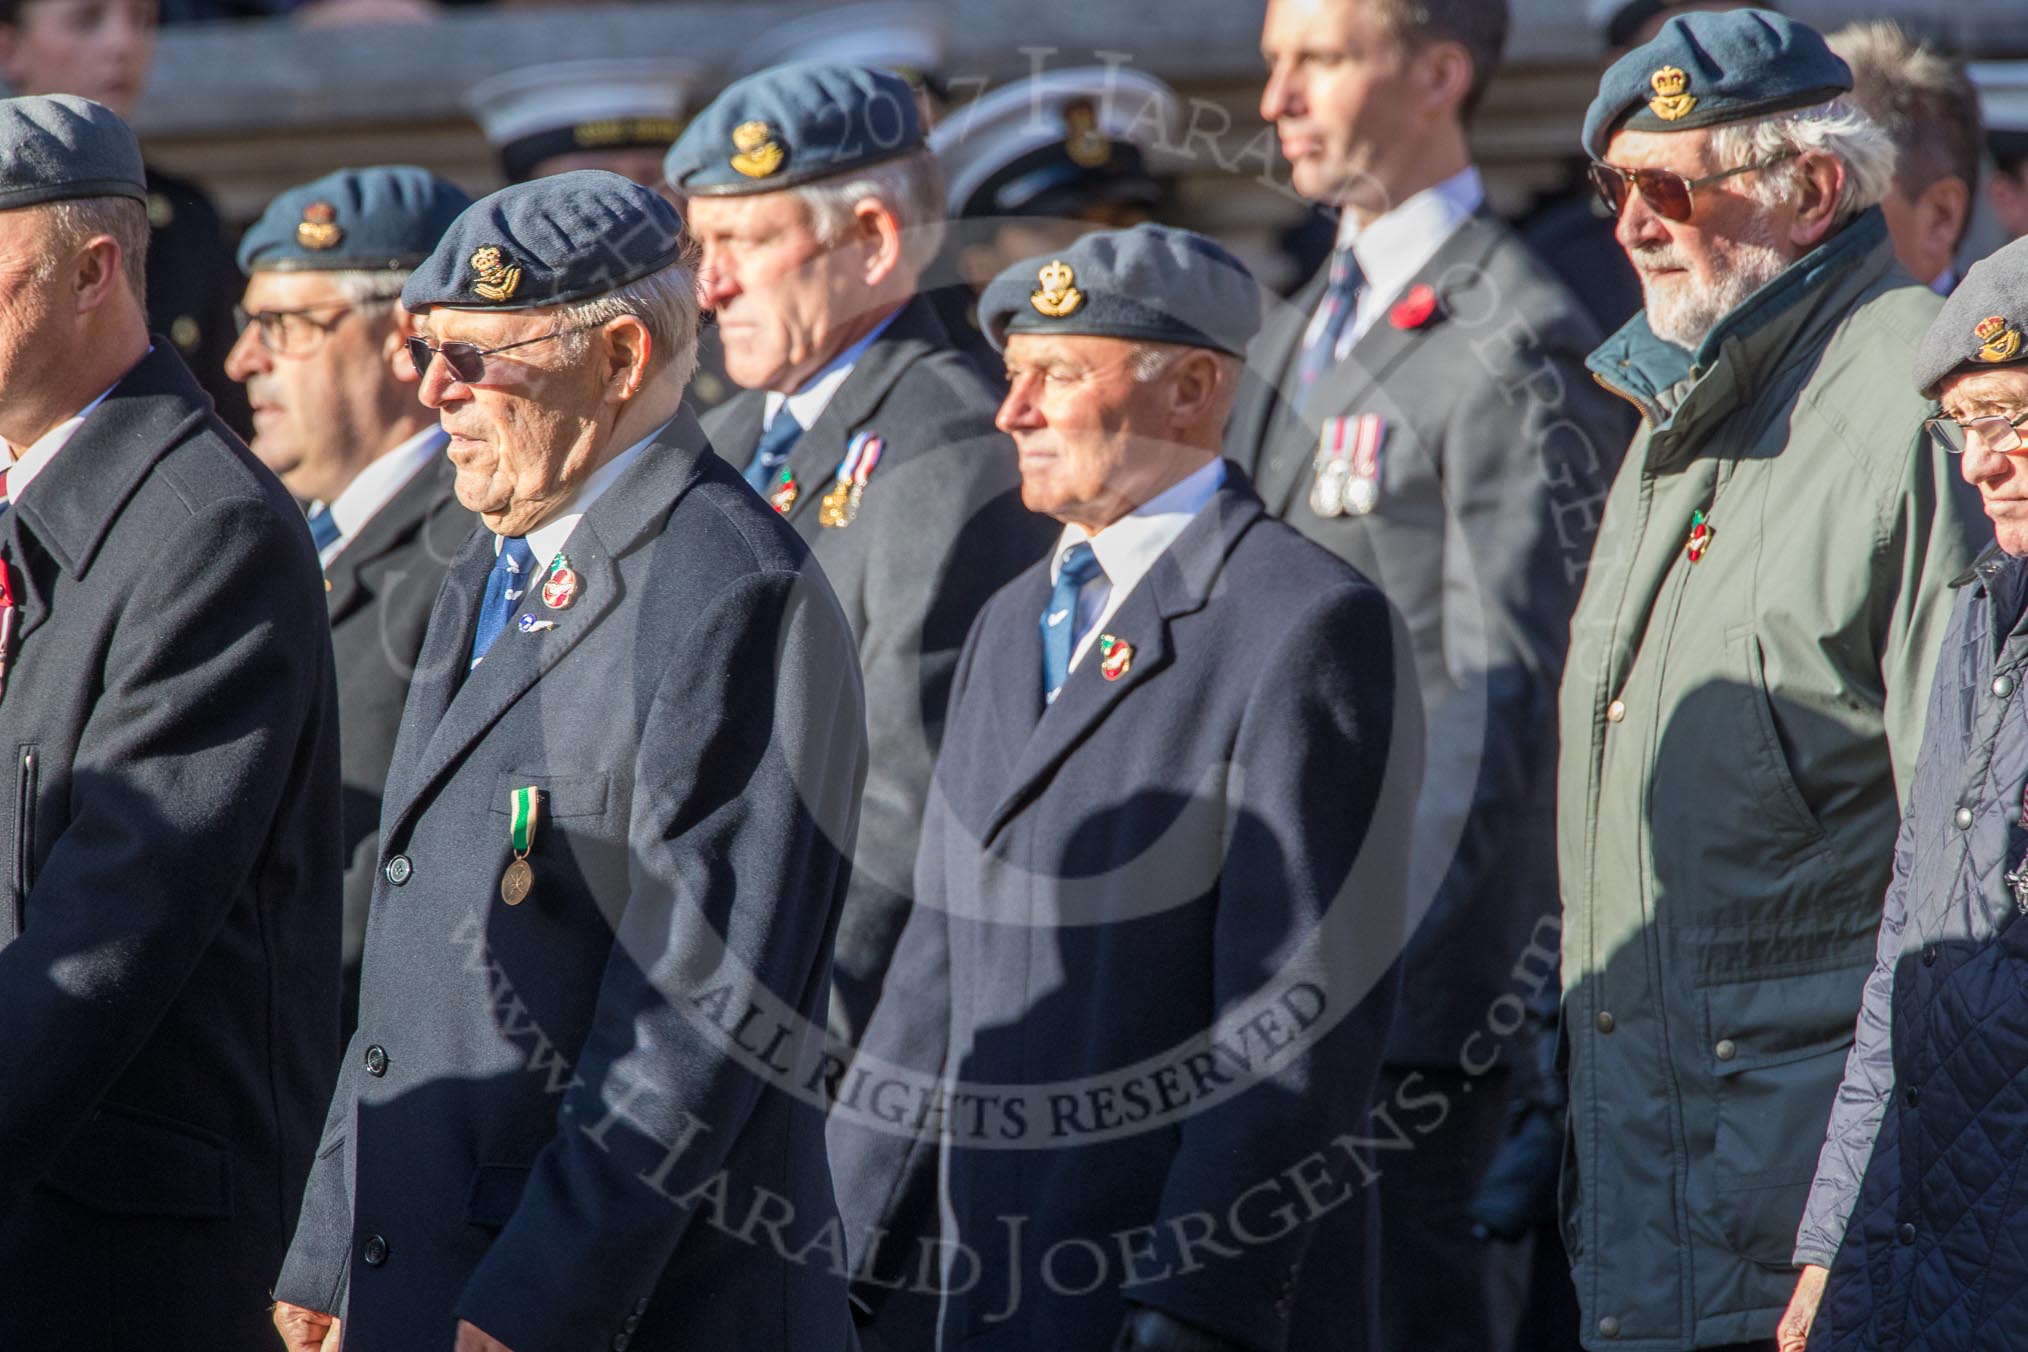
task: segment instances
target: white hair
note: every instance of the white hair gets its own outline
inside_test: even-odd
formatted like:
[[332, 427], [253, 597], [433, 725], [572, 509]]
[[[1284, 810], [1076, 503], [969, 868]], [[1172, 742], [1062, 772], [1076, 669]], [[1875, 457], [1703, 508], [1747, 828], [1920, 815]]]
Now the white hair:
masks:
[[700, 311], [695, 268], [687, 257], [607, 293], [555, 309], [557, 331], [574, 331], [564, 341], [568, 361], [581, 358], [591, 343], [590, 331], [623, 316], [640, 320], [651, 338], [651, 367], [674, 379], [679, 388], [686, 387], [695, 371], [698, 358]]
[[408, 270], [383, 270], [349, 269], [329, 272], [327, 276], [347, 302], [358, 309], [399, 301], [409, 274]]
[[81, 248], [90, 239], [102, 234], [111, 236], [120, 247], [122, 275], [132, 297], [146, 307], [146, 257], [151, 231], [144, 205], [124, 195], [56, 200], [33, 208], [47, 213], [52, 226], [44, 255], [36, 261], [38, 281], [54, 278], [60, 259]]
[[804, 203], [812, 229], [821, 245], [828, 247], [840, 243], [852, 226], [856, 204], [871, 197], [894, 214], [901, 228], [901, 247], [904, 264], [918, 274], [934, 259], [942, 245], [946, 216], [946, 179], [935, 154], [923, 148], [839, 178], [810, 183], [790, 190]]
[[[1831, 154], [1846, 170], [1834, 208], [1833, 229], [1840, 227], [1885, 196], [1893, 182], [1897, 153], [1889, 134], [1847, 97], [1839, 97], [1825, 103], [1713, 129], [1709, 143], [1715, 162], [1725, 167], [1812, 152]], [[1772, 207], [1796, 191], [1800, 168], [1790, 157], [1745, 180], [1740, 192], [1759, 207]]]

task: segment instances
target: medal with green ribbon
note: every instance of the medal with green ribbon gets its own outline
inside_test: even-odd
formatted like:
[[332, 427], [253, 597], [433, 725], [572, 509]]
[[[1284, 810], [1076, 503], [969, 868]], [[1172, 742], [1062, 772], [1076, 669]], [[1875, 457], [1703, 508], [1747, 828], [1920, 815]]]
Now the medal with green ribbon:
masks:
[[504, 873], [500, 887], [502, 899], [509, 906], [520, 905], [532, 891], [533, 871], [527, 860], [537, 829], [540, 812], [540, 793], [535, 786], [514, 789], [512, 796], [510, 822], [511, 844], [515, 857]]

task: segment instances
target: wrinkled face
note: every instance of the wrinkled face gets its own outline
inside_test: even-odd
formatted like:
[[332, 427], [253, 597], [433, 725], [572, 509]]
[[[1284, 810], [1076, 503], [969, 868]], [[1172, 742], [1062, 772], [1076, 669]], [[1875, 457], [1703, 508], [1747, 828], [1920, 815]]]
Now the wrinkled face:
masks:
[[15, 24], [0, 26], [0, 71], [16, 95], [64, 93], [79, 95], [103, 103], [123, 118], [130, 118], [146, 84], [154, 53], [158, 8], [156, 0], [30, 0], [20, 6]]
[[1004, 357], [1010, 386], [995, 423], [1015, 440], [1023, 503], [1031, 511], [1098, 530], [1145, 500], [1144, 487], [1166, 468], [1156, 455], [1166, 428], [1160, 418], [1162, 382], [1135, 380], [1132, 365], [1137, 346], [1123, 339], [1091, 336], [1055, 336], [1017, 333], [1008, 335]]
[[1379, 212], [1394, 204], [1383, 200], [1389, 154], [1415, 138], [1416, 103], [1409, 90], [1406, 55], [1362, 0], [1270, 0], [1262, 36], [1262, 53], [1269, 71], [1260, 106], [1261, 117], [1275, 126], [1297, 192], [1313, 201], [1336, 204], [1354, 200]]
[[[1999, 453], [1980, 441], [1969, 441], [1958, 466], [1964, 479], [1979, 490], [1986, 513], [1993, 522], [1998, 543], [2009, 555], [2028, 555], [2028, 453]], [[2018, 365], [1962, 372], [1945, 379], [1940, 398], [1943, 414], [1963, 422], [1982, 417], [2022, 418], [2028, 411], [2028, 368]]]
[[[442, 357], [433, 358], [419, 385], [422, 403], [438, 412], [456, 474], [455, 492], [461, 504], [482, 516], [490, 530], [517, 537], [559, 512], [594, 467], [606, 422], [598, 362], [588, 355], [573, 358], [571, 339], [560, 338], [486, 356], [484, 372], [478, 382], [460, 382]], [[435, 346], [461, 340], [483, 349], [559, 332], [554, 314], [539, 310], [505, 313], [437, 308], [423, 317], [419, 333]]]
[[687, 199], [687, 222], [703, 249], [699, 294], [705, 307], [715, 312], [728, 374], [740, 387], [792, 393], [842, 348], [848, 327], [864, 315], [865, 291], [855, 274], [848, 251], [829, 249], [820, 243], [803, 202], [790, 191], [726, 197], [697, 196]]
[[[354, 307], [329, 273], [259, 271], [250, 278], [241, 302], [250, 319], [227, 356], [226, 373], [245, 385], [255, 421], [251, 449], [300, 500], [334, 501], [369, 458], [383, 449], [382, 408], [400, 356], [391, 302]], [[275, 347], [263, 339], [264, 329], [274, 330]]]
[[[1660, 337], [1692, 350], [1742, 300], [1783, 271], [1799, 253], [1785, 243], [1794, 207], [1763, 208], [1745, 194], [1757, 171], [1693, 188], [1691, 220], [1681, 223], [1663, 218], [1636, 192], [1629, 192], [1616, 226], [1616, 237], [1639, 275], [1650, 328]], [[1712, 162], [1708, 131], [1661, 133], [1622, 130], [1609, 140], [1605, 162], [1622, 169], [1666, 168], [1693, 179], [1734, 166]]]
[[52, 234], [48, 210], [30, 208], [0, 211], [0, 432], [20, 446], [28, 430], [9, 427], [4, 415], [19, 401], [9, 398], [10, 391], [35, 389], [68, 349], [76, 320], [74, 309], [64, 305], [65, 284], [70, 280], [76, 259], [51, 257]]

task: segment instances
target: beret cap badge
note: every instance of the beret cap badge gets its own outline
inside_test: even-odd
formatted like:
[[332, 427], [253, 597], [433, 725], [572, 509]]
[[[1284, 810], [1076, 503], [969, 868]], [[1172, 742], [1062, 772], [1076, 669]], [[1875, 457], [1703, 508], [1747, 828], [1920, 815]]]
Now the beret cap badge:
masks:
[[1060, 260], [1053, 260], [1038, 271], [1039, 288], [1030, 294], [1030, 303], [1036, 311], [1049, 318], [1062, 318], [1074, 313], [1084, 302], [1084, 294], [1075, 287], [1075, 271]]
[[2004, 316], [1992, 315], [1981, 320], [1974, 328], [1974, 335], [1982, 344], [1977, 354], [1977, 361], [1997, 364], [2011, 361], [2021, 352], [2023, 337], [2019, 329], [2009, 328]]
[[1676, 66], [1664, 66], [1651, 73], [1650, 84], [1655, 96], [1649, 102], [1649, 107], [1655, 116], [1665, 121], [1676, 121], [1689, 114], [1695, 107], [1698, 101], [1696, 97], [1687, 93], [1688, 75]]
[[771, 176], [780, 169], [786, 156], [786, 150], [775, 140], [767, 122], [751, 119], [735, 127], [730, 136], [736, 152], [729, 161], [733, 168], [746, 177], [758, 179]]
[[522, 278], [522, 269], [509, 263], [504, 251], [500, 246], [488, 244], [480, 247], [470, 256], [469, 265], [477, 275], [470, 288], [482, 298], [496, 302], [505, 301], [514, 295], [518, 289]]
[[345, 234], [343, 228], [336, 223], [337, 210], [329, 201], [315, 201], [303, 207], [302, 218], [295, 228], [296, 240], [301, 247], [315, 251], [333, 248], [343, 241]]

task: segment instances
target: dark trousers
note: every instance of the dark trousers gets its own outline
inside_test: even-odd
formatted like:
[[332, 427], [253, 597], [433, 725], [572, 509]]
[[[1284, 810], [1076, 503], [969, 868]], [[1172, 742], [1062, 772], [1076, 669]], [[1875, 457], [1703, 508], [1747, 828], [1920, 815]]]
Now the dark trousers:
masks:
[[1388, 1068], [1383, 1070], [1378, 1092], [1380, 1104], [1425, 1103], [1426, 1095], [1442, 1095], [1449, 1106], [1441, 1121], [1421, 1135], [1414, 1134], [1435, 1116], [1425, 1107], [1395, 1118], [1413, 1139], [1413, 1149], [1378, 1152], [1380, 1210], [1380, 1310], [1383, 1348], [1395, 1352], [1505, 1352], [1519, 1319], [1517, 1292], [1525, 1289], [1525, 1273], [1504, 1270], [1526, 1263], [1525, 1246], [1485, 1242], [1472, 1234], [1471, 1199], [1502, 1137], [1510, 1082], [1504, 1070], [1471, 1077], [1456, 1068]]

